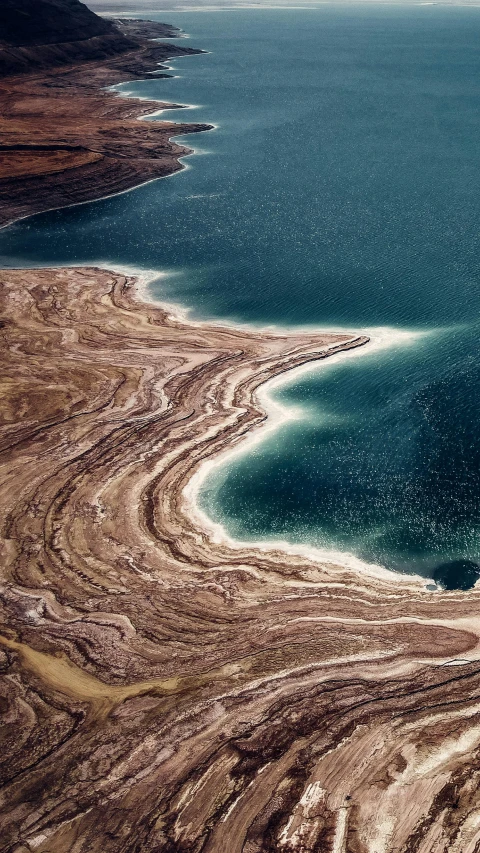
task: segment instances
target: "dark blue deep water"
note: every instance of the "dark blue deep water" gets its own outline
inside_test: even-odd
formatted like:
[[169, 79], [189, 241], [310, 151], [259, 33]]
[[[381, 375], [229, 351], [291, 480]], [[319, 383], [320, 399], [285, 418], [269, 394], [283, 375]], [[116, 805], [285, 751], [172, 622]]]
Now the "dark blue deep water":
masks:
[[207, 480], [202, 505], [240, 539], [285, 539], [348, 552], [398, 570], [419, 572], [453, 586], [471, 586], [480, 562], [480, 365], [478, 344], [480, 325], [480, 8], [327, 6], [306, 10], [251, 10], [161, 15], [190, 33], [189, 44], [211, 51], [208, 55], [177, 60], [171, 65], [177, 77], [126, 84], [124, 91], [198, 106], [166, 116], [218, 124], [217, 130], [185, 140], [198, 150], [183, 173], [107, 200], [35, 217], [0, 232], [0, 250], [6, 266], [100, 261], [168, 271], [153, 287], [156, 296], [190, 306], [194, 316], [273, 324], [365, 329], [377, 337], [379, 328], [416, 334], [391, 338], [391, 347], [324, 366], [274, 392], [284, 404], [302, 409], [303, 417], [288, 422]]

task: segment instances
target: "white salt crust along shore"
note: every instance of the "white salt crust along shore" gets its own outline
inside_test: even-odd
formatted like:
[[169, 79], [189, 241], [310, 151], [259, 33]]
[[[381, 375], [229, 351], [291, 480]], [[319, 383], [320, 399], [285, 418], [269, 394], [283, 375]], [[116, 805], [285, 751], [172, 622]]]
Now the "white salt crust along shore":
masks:
[[[412, 345], [423, 333], [405, 332], [385, 328], [359, 332], [370, 337], [369, 343], [355, 349], [337, 352], [288, 371], [267, 381], [257, 392], [256, 398], [267, 415], [267, 421], [212, 459], [205, 460], [193, 475], [183, 491], [186, 514], [197, 518], [200, 525], [209, 531], [214, 542], [236, 548], [255, 547], [262, 551], [282, 550], [289, 554], [302, 556], [316, 563], [340, 564], [356, 571], [388, 580], [394, 575], [401, 584], [433, 585], [431, 580], [412, 573], [407, 575], [387, 569], [380, 565], [366, 562], [346, 551], [322, 548], [280, 540], [237, 540], [228, 535], [224, 525], [211, 519], [199, 506], [199, 496], [207, 478], [216, 470], [226, 467], [233, 458], [246, 455], [290, 420], [298, 421], [305, 417], [300, 407], [289, 407], [279, 402], [273, 395], [274, 391], [284, 386], [293, 384], [305, 375], [331, 368], [344, 359], [373, 355], [385, 349], [401, 345]], [[338, 334], [347, 330], [334, 329]], [[358, 336], [352, 335], [352, 342]], [[323, 334], [328, 330], [322, 329]]]
[[226, 466], [232, 458], [247, 454], [288, 421], [301, 420], [304, 416], [302, 409], [281, 404], [272, 394], [282, 386], [292, 385], [305, 375], [334, 367], [345, 359], [373, 356], [387, 349], [414, 345], [419, 339], [431, 336], [432, 332], [403, 330], [392, 327], [375, 327], [371, 329], [362, 329], [355, 333], [349, 328], [305, 325], [292, 327], [215, 320], [199, 321], [191, 318], [192, 309], [177, 303], [166, 302], [151, 295], [151, 284], [175, 273], [151, 269], [141, 269], [132, 265], [121, 265], [100, 261], [93, 265], [109, 270], [113, 268], [126, 276], [135, 276], [135, 291], [140, 302], [152, 303], [168, 313], [169, 317], [191, 326], [227, 327], [238, 330], [272, 333], [288, 336], [304, 331], [322, 334], [351, 334], [352, 341], [363, 335], [369, 338], [368, 343], [350, 350], [341, 350], [325, 357], [325, 353], [338, 349], [338, 344], [319, 350], [319, 358], [288, 370], [268, 380], [256, 391], [256, 398], [267, 415], [266, 421], [234, 442], [214, 458], [205, 460], [193, 474], [182, 492], [186, 502], [182, 510], [191, 518], [195, 518], [216, 544], [224, 544], [234, 549], [255, 548], [264, 552], [282, 550], [289, 554], [301, 556], [315, 563], [340, 565], [374, 577], [391, 581], [393, 576], [403, 585], [430, 586], [434, 585], [430, 579], [414, 574], [403, 574], [373, 563], [369, 563], [346, 551], [327, 549], [280, 540], [238, 540], [229, 536], [223, 524], [212, 519], [199, 507], [199, 494], [206, 480], [213, 472]]
[[[480, 834], [464, 821], [474, 814], [478, 777], [480, 654], [479, 590], [431, 593], [417, 579], [364, 571], [271, 550], [218, 546], [189, 513], [186, 496], [193, 468], [263, 420], [258, 383], [339, 346], [366, 344], [363, 336], [247, 334], [225, 325], [169, 320], [162, 308], [139, 302], [135, 279], [99, 268], [12, 270], [3, 274], [0, 295], [5, 322], [1, 343], [8, 383], [2, 401], [6, 424], [2, 429], [4, 476], [0, 497], [3, 509], [2, 550], [1, 711], [7, 702], [15, 736], [6, 741], [7, 774], [16, 773], [1, 793], [0, 830], [19, 849], [42, 837], [37, 853], [62, 853], [73, 846], [82, 853], [159, 853], [296, 853], [296, 838], [310, 839], [304, 853], [338, 853], [337, 839], [348, 836], [351, 853], [393, 853], [399, 849], [441, 853], [474, 853]], [[432, 849], [430, 832], [441, 833], [445, 843]], [[20, 398], [25, 406], [22, 418], [10, 418]]]

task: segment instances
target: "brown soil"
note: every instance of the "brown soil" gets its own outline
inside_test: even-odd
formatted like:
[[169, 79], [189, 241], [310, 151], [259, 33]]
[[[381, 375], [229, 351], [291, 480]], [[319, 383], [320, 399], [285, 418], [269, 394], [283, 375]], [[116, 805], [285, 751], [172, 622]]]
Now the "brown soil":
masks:
[[[368, 342], [365, 337], [307, 332], [284, 334], [184, 322], [157, 306], [139, 301], [136, 281], [105, 269], [11, 270], [0, 274], [0, 853], [409, 853], [477, 853], [480, 848], [480, 591], [432, 594], [419, 579], [359, 570], [318, 556], [231, 542], [206, 526], [193, 503], [192, 480], [201, 465], [231, 447], [266, 420], [256, 392], [265, 381], [289, 369]], [[106, 64], [96, 62], [2, 81], [0, 91], [3, 222], [47, 208], [97, 197], [176, 170], [181, 149], [168, 137], [203, 127], [138, 122], [137, 117], [159, 105], [119, 99], [99, 87], [144, 73], [167, 47], [138, 49]]]
[[296, 366], [366, 342], [343, 334], [275, 334], [179, 321], [158, 307], [136, 301], [134, 280], [104, 270], [86, 269], [13, 271], [2, 273], [2, 428], [0, 432], [2, 609], [0, 637], [0, 688], [1, 738], [0, 849], [12, 853], [88, 853], [226, 853], [360, 853], [405, 851], [475, 853], [480, 842], [479, 808], [480, 748], [479, 593], [429, 593], [416, 578], [363, 574], [340, 564], [275, 549], [232, 544], [207, 531], [193, 507], [189, 484], [198, 467], [265, 421], [255, 390], [269, 378]]
[[90, 163], [96, 162], [102, 158], [102, 154], [91, 151], [67, 151], [58, 149], [43, 151], [24, 151], [2, 152], [0, 163], [0, 178], [16, 178], [30, 176], [46, 175], [58, 172], [63, 173], [70, 169], [75, 169]]
[[124, 99], [109, 91], [103, 91], [103, 87], [143, 75], [171, 55], [190, 55], [199, 51], [146, 41], [142, 46], [109, 60], [51, 69], [45, 72], [7, 77], [0, 81], [0, 226], [30, 214], [113, 194], [154, 178], [165, 176], [182, 168], [179, 159], [191, 150], [170, 140], [172, 136], [210, 129], [209, 125], [137, 121], [140, 117], [159, 109], [160, 103]]

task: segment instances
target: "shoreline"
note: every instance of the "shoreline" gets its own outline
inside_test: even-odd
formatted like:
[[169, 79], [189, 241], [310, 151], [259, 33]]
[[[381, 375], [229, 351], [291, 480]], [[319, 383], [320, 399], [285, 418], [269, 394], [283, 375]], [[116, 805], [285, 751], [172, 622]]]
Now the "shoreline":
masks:
[[[171, 321], [196, 327], [228, 329], [266, 335], [272, 334], [295, 337], [302, 334], [335, 335], [352, 335], [347, 345], [340, 348], [334, 343], [321, 354], [299, 366], [290, 367], [266, 380], [256, 389], [255, 396], [265, 415], [265, 420], [218, 453], [215, 457], [206, 459], [192, 474], [182, 493], [186, 503], [185, 512], [194, 518], [215, 542], [236, 549], [252, 548], [261, 551], [281, 551], [306, 558], [315, 563], [341, 564], [348, 568], [376, 578], [391, 580], [394, 576], [399, 583], [412, 581], [426, 589], [427, 585], [442, 590], [431, 578], [411, 572], [400, 572], [376, 563], [370, 563], [349, 552], [282, 540], [261, 539], [241, 540], [230, 536], [224, 524], [209, 516], [199, 504], [199, 494], [210, 473], [227, 465], [230, 459], [246, 454], [289, 420], [301, 419], [301, 414], [297, 417], [294, 410], [275, 401], [271, 395], [276, 387], [293, 384], [299, 376], [330, 366], [338, 359], [342, 361], [348, 357], [368, 356], [393, 346], [409, 346], [415, 339], [431, 334], [426, 331], [410, 331], [387, 327], [369, 333], [365, 330], [355, 333], [348, 329], [310, 326], [295, 326], [259, 325], [219, 319], [198, 320], [189, 317], [191, 309], [179, 303], [166, 302], [153, 296], [150, 290], [151, 282], [169, 274], [153, 270], [142, 271], [133, 266], [115, 265], [115, 272], [135, 277], [134, 290], [137, 302], [151, 304], [164, 311]], [[97, 264], [104, 269], [112, 270], [112, 265]]]
[[[151, 72], [165, 74], [169, 68], [164, 64], [168, 59], [201, 54], [201, 50], [147, 39], [134, 49], [111, 58], [5, 77], [0, 82], [0, 106], [4, 120], [4, 134], [8, 144], [9, 162], [0, 177], [1, 228], [32, 215], [111, 197], [186, 168], [181, 159], [195, 152], [185, 145], [173, 142], [173, 137], [212, 130], [213, 124], [142, 120], [163, 110], [182, 109], [184, 105], [123, 95], [115, 91], [114, 86], [145, 78]], [[26, 112], [20, 113], [22, 103], [29, 105]]]
[[[152, 297], [148, 290], [150, 281], [162, 275], [157, 271], [139, 271], [134, 267], [122, 265], [114, 271], [110, 265], [94, 266], [86, 264], [78, 266], [55, 266], [0, 269], [0, 276], [8, 286], [11, 279], [24, 278], [32, 287], [37, 279], [48, 281], [51, 275], [71, 281], [79, 276], [89, 276], [93, 286], [97, 279], [112, 278], [115, 282], [123, 281], [119, 305], [124, 303], [135, 312], [159, 314], [162, 325], [175, 328], [179, 336], [179, 344], [191, 334], [200, 336], [207, 347], [211, 347], [209, 339], [229, 337], [236, 341], [250, 341], [262, 351], [270, 342], [275, 351], [291, 353], [282, 359], [277, 356], [273, 360], [262, 357], [260, 378], [251, 376], [245, 371], [249, 391], [248, 408], [255, 413], [251, 423], [237, 432], [233, 429], [233, 436], [220, 450], [210, 453], [197, 465], [192, 466], [181, 494], [186, 500], [187, 513], [196, 516], [218, 544], [220, 524], [205, 516], [195, 498], [210, 470], [223, 466], [231, 455], [248, 453], [251, 445], [262, 442], [266, 436], [287, 421], [296, 417], [294, 412], [271, 399], [271, 391], [276, 387], [294, 382], [299, 374], [319, 370], [339, 359], [366, 356], [392, 345], [382, 340], [373, 341], [365, 335], [356, 335], [347, 330], [325, 331], [319, 328], [285, 327], [262, 327], [219, 320], [196, 320], [188, 316], [189, 309], [175, 303], [167, 303]], [[344, 554], [345, 563], [341, 562], [343, 552], [335, 552], [336, 560], [319, 549], [287, 542], [245, 541], [234, 540], [222, 532], [221, 541], [236, 550], [246, 549], [276, 551], [285, 549], [286, 553], [297, 554], [314, 563], [333, 562], [348, 570], [353, 562], [366, 567], [365, 573], [375, 579], [416, 586], [419, 582], [423, 587], [428, 579], [412, 574], [402, 574], [379, 565], [364, 563], [353, 555]], [[236, 404], [233, 408], [241, 420], [245, 410]], [[403, 334], [396, 335], [395, 330], [388, 330], [396, 340], [402, 340]], [[409, 339], [416, 333], [404, 333]], [[221, 380], [214, 378], [214, 386]], [[272, 417], [272, 408], [277, 410]]]
[[[370, 355], [395, 345], [394, 341], [389, 342], [373, 337], [367, 337], [363, 334], [351, 337], [352, 346], [339, 349], [334, 343], [331, 348], [334, 352], [329, 352], [298, 367], [292, 367], [264, 382], [255, 392], [255, 397], [265, 414], [265, 421], [237, 441], [233, 440], [231, 444], [213, 458], [206, 459], [192, 475], [183, 491], [187, 513], [198, 519], [199, 525], [206, 530], [214, 541], [234, 549], [256, 548], [262, 551], [281, 551], [306, 558], [317, 564], [327, 563], [339, 564], [376, 578], [390, 580], [395, 577], [401, 585], [404, 581], [417, 583], [426, 588], [427, 584], [437, 586], [432, 579], [412, 572], [400, 572], [386, 567], [379, 563], [370, 563], [358, 557], [352, 552], [332, 548], [324, 548], [306, 543], [292, 542], [287, 539], [237, 539], [229, 534], [224, 523], [209, 516], [200, 503], [200, 493], [210, 475], [218, 469], [228, 466], [229, 461], [238, 456], [248, 455], [252, 448], [259, 445], [278, 429], [292, 420], [302, 420], [302, 415], [293, 407], [284, 406], [273, 398], [272, 393], [275, 388], [293, 384], [300, 376], [318, 371], [348, 357], [357, 358]], [[421, 337], [423, 333], [401, 333], [395, 334], [395, 330], [388, 330], [395, 341], [409, 345], [405, 338]], [[307, 329], [291, 327], [290, 334], [298, 333]], [[327, 333], [325, 329], [317, 329], [318, 335]], [[266, 335], [273, 330], [264, 328]], [[313, 328], [307, 331], [315, 332]], [[347, 330], [337, 330], [341, 333]]]
[[[412, 781], [408, 773], [378, 789], [379, 772], [412, 743], [411, 773], [415, 773], [417, 748], [433, 763], [411, 809], [395, 824], [396, 840], [406, 841], [440, 789], [454, 776], [470, 784], [471, 716], [478, 714], [479, 590], [431, 593], [413, 576], [358, 571], [358, 566], [311, 558], [311, 554], [288, 548], [216, 541], [192, 513], [184, 494], [196, 470], [266, 422], [258, 390], [290, 370], [327, 357], [327, 349], [352, 346], [352, 336], [301, 332], [284, 335], [180, 319], [154, 302], [140, 302], [135, 278], [97, 267], [1, 270], [3, 356], [0, 505], [5, 522], [0, 537], [2, 559], [0, 665], [10, 678], [2, 681], [17, 735], [6, 749], [7, 779], [1, 792], [0, 829], [5, 839], [41, 852], [63, 853], [74, 837], [99, 853], [133, 850], [146, 823], [145, 850], [198, 849], [207, 833], [212, 853], [230, 851], [282, 785], [272, 832], [282, 838], [308, 787], [319, 780], [333, 802], [318, 813], [335, 822], [340, 802], [351, 796], [350, 828], [368, 843], [377, 813], [388, 813], [390, 795], [410, 797]], [[45, 726], [49, 736], [33, 750], [28, 740], [31, 727]], [[119, 806], [129, 825], [127, 840], [116, 833]], [[336, 765], [334, 780], [323, 763], [332, 753]], [[256, 793], [254, 815], [249, 814], [248, 799], [252, 784]], [[239, 835], [233, 818], [237, 809], [246, 828]], [[468, 745], [452, 752], [451, 741], [467, 737]], [[317, 743], [326, 735], [331, 740], [317, 753]], [[15, 752], [19, 731], [26, 746]], [[158, 809], [166, 816], [158, 828]]]
[[203, 516], [195, 495], [207, 471], [277, 427], [285, 409], [272, 418], [272, 389], [294, 380], [295, 372], [319, 369], [337, 359], [375, 353], [367, 336], [344, 330], [267, 327], [191, 319], [187, 308], [153, 299], [147, 285], [160, 271], [83, 265], [0, 270], [2, 375], [0, 418], [0, 555], [0, 715], [6, 724], [0, 768], [0, 833], [9, 851], [101, 853], [297, 853], [333, 853], [406, 850], [473, 851], [480, 842], [475, 796], [479, 729], [480, 587], [465, 592], [426, 589], [426, 580], [282, 542], [265, 543], [232, 541]]
[[[260, 406], [262, 420], [245, 434], [233, 439], [230, 445], [220, 451], [212, 458], [208, 458], [193, 472], [182, 492], [186, 506], [185, 513], [198, 521], [199, 527], [205, 531], [216, 544], [225, 545], [234, 550], [250, 549], [275, 553], [281, 552], [306, 559], [313, 564], [331, 564], [375, 578], [420, 586], [431, 593], [435, 583], [431, 578], [411, 572], [403, 573], [376, 563], [367, 562], [350, 552], [283, 540], [241, 540], [231, 537], [223, 523], [209, 516], [199, 505], [199, 492], [211, 472], [228, 464], [230, 458], [248, 453], [251, 447], [261, 443], [268, 435], [290, 420], [297, 419], [295, 413], [273, 400], [271, 393], [275, 387], [294, 383], [299, 376], [329, 366], [338, 359], [367, 356], [396, 345], [407, 346], [416, 338], [425, 336], [429, 332], [404, 330], [384, 327], [367, 336], [365, 329], [357, 335], [349, 329], [335, 329], [312, 326], [285, 326], [239, 323], [223, 319], [198, 320], [189, 316], [191, 309], [181, 303], [169, 302], [154, 297], [150, 291], [150, 283], [169, 275], [159, 270], [143, 270], [131, 265], [98, 262], [67, 266], [61, 264], [36, 268], [42, 271], [66, 272], [81, 269], [98, 269], [114, 275], [123, 275], [131, 280], [129, 286], [133, 290], [135, 303], [140, 307], [150, 305], [158, 309], [170, 322], [195, 329], [230, 331], [236, 334], [271, 336], [294, 340], [302, 336], [334, 337], [348, 336], [344, 344], [333, 343], [298, 366], [287, 366], [281, 371], [264, 380], [255, 391], [255, 400]], [[2, 271], [34, 272], [35, 268], [14, 267]], [[436, 591], [445, 591], [438, 585]]]

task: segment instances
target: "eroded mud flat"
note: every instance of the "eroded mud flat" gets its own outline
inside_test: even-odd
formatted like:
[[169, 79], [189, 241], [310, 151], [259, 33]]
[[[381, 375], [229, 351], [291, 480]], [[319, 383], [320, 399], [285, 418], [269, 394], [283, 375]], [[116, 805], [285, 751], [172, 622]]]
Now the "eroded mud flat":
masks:
[[[181, 125], [172, 121], [141, 123], [137, 120], [165, 106], [157, 101], [128, 102], [107, 89], [111, 85], [151, 74], [167, 76], [164, 61], [172, 57], [195, 55], [203, 51], [183, 45], [158, 42], [159, 37], [178, 38], [179, 29], [158, 23], [130, 20], [118, 21], [119, 29], [105, 20], [94, 16], [101, 32], [106, 27], [107, 35], [97, 35], [94, 26], [92, 38], [79, 38], [83, 29], [75, 22], [66, 33], [51, 34], [52, 21], [43, 21], [44, 30], [26, 47], [15, 46], [31, 34], [27, 23], [25, 33], [0, 33], [0, 108], [2, 116], [0, 147], [0, 226], [32, 214], [107, 196], [126, 190], [146, 181], [171, 174], [183, 168], [178, 158], [191, 153], [191, 149], [170, 141], [173, 136], [211, 129], [209, 125], [196, 123]], [[17, 0], [9, 0], [1, 22], [8, 21]], [[35, 4], [24, 7], [24, 19], [31, 20]], [[58, 39], [72, 39], [72, 28], [78, 40], [57, 44]], [[59, 2], [51, 19], [59, 16], [62, 6]], [[42, 44], [48, 38], [57, 40], [52, 44]], [[38, 24], [43, 24], [41, 9]]]
[[428, 592], [421, 579], [380, 571], [370, 574], [279, 550], [237, 547], [211, 537], [198, 519], [186, 488], [199, 465], [263, 422], [255, 390], [269, 378], [295, 366], [365, 342], [345, 335], [263, 333], [182, 321], [137, 298], [135, 280], [101, 269], [6, 271], [2, 275], [2, 568], [2, 837], [4, 850], [280, 851], [475, 850], [478, 843], [478, 747], [480, 743], [478, 592]]

